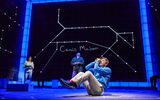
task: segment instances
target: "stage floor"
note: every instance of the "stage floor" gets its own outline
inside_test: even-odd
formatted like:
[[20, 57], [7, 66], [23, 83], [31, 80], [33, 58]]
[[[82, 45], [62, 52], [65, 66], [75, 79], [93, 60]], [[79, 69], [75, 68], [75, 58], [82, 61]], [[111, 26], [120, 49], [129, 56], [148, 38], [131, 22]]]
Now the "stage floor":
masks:
[[2, 89], [0, 89], [0, 100], [134, 100], [132, 99], [141, 100], [160, 100], [160, 91], [150, 90], [145, 89], [141, 89], [117, 88], [111, 88], [105, 91], [103, 96], [88, 96], [85, 90], [86, 89], [70, 89], [60, 88], [56, 89], [48, 88], [34, 88], [34, 89], [28, 92], [6, 92], [6, 90]]

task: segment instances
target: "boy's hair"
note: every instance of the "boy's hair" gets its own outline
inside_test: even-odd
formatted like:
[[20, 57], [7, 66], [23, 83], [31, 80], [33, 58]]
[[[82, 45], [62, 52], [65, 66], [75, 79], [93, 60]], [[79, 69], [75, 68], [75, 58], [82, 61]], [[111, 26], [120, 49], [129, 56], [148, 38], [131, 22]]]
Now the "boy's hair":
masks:
[[109, 60], [105, 57], [101, 57], [101, 59], [105, 59], [109, 64]]

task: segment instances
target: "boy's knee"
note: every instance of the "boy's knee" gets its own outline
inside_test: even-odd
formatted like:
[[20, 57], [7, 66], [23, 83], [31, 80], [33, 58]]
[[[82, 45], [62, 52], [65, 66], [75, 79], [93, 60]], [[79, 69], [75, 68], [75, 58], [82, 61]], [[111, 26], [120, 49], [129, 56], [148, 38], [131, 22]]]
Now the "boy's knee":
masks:
[[84, 72], [79, 72], [79, 74], [84, 74]]
[[92, 72], [90, 71], [85, 71], [87, 72], [85, 73], [92, 74]]

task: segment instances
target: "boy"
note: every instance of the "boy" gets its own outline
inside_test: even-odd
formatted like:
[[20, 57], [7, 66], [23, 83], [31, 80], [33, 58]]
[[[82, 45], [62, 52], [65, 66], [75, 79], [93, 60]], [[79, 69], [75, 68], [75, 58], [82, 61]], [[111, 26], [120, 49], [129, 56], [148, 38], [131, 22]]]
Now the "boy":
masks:
[[66, 81], [62, 79], [60, 79], [60, 83], [64, 86], [71, 89], [78, 87], [82, 82], [84, 86], [86, 88], [87, 92], [90, 95], [94, 95], [92, 96], [96, 95], [98, 96], [103, 94], [104, 88], [107, 87], [109, 81], [111, 76], [111, 72], [112, 72], [110, 68], [106, 66], [109, 64], [109, 60], [107, 58], [103, 57], [99, 58], [98, 58], [93, 62], [92, 62], [85, 67], [87, 71], [85, 73], [83, 72], [78, 73], [78, 74], [69, 81]]

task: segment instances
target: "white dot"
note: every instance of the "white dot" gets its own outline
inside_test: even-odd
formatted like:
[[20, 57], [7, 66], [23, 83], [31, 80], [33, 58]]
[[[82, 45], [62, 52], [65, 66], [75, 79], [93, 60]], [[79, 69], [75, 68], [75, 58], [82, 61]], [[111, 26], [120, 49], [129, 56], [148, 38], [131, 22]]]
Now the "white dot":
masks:
[[16, 21], [13, 22], [16, 23]]
[[10, 16], [9, 19], [12, 19]]
[[125, 64], [128, 65], [128, 63]]
[[119, 57], [119, 55], [116, 56]]
[[43, 48], [42, 51], [44, 50]]
[[2, 33], [4, 30], [5, 29], [2, 29]]
[[9, 28], [11, 25], [8, 25]]
[[6, 13], [3, 14], [6, 15]]
[[124, 41], [126, 41], [125, 39]]
[[138, 71], [133, 71], [136, 73]]

